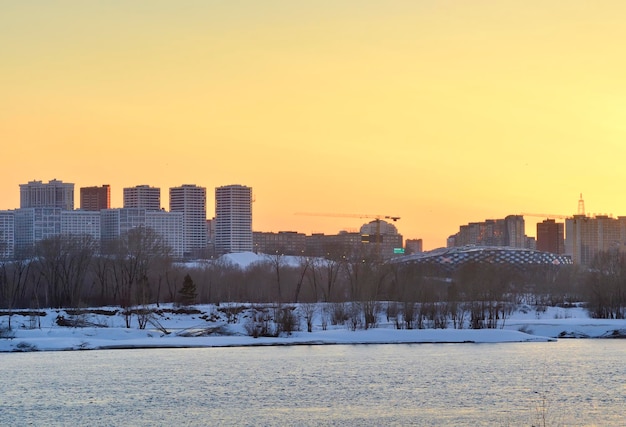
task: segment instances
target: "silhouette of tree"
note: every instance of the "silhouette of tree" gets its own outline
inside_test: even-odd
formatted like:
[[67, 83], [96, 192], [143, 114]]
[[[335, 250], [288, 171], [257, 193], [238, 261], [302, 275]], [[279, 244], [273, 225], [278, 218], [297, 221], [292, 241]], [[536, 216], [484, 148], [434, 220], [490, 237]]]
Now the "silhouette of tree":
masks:
[[197, 297], [196, 286], [190, 275], [186, 274], [183, 281], [182, 287], [179, 292], [180, 296], [180, 303], [183, 305], [191, 305], [195, 303]]

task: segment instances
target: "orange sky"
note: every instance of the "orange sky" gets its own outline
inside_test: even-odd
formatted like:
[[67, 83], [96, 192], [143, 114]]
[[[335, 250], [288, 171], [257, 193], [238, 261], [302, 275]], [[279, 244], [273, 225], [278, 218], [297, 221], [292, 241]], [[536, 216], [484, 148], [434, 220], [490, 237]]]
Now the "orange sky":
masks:
[[[361, 219], [296, 216], [296, 212], [362, 213], [401, 216], [396, 225], [405, 238], [423, 238], [426, 250], [442, 246], [461, 224], [525, 212], [575, 214], [579, 193], [583, 192], [588, 212], [626, 215], [626, 200], [621, 191], [626, 178], [626, 109], [624, 105], [626, 66], [626, 3], [622, 1], [392, 1], [197, 1], [4, 2], [0, 16], [0, 133], [1, 147], [0, 210], [19, 207], [19, 183], [57, 178], [81, 186], [111, 184], [114, 207], [121, 207], [122, 187], [144, 184], [161, 187], [163, 204], [167, 208], [169, 187], [190, 183], [208, 187], [208, 216], [214, 212], [213, 189], [219, 185], [244, 184], [254, 188], [254, 229], [258, 231], [290, 230], [333, 233], [343, 228], [359, 228]], [[527, 218], [527, 233], [534, 236], [534, 224]]]

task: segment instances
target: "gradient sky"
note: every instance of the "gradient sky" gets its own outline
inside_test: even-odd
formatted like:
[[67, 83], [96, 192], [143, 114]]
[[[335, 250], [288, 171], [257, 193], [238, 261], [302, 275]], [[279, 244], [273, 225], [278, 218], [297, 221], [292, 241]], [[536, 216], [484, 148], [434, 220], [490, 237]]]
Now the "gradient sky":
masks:
[[[573, 214], [582, 192], [589, 212], [626, 215], [626, 43], [626, 1], [364, 1], [104, 1], [21, 1], [0, 3], [0, 134], [2, 161], [0, 172], [0, 210], [19, 207], [19, 184], [34, 180], [59, 179], [76, 184], [76, 206], [79, 186], [111, 184], [113, 207], [122, 205], [122, 188], [142, 184], [162, 187], [162, 204], [168, 208], [168, 188], [191, 182], [208, 188], [208, 217], [214, 216], [214, 187], [240, 183], [254, 188], [254, 231], [336, 232], [343, 228], [357, 229], [366, 219], [300, 216], [295, 212], [400, 215], [397, 227], [405, 238], [423, 238], [425, 250], [438, 247], [464, 223], [526, 212]], [[527, 218], [527, 234], [535, 235], [534, 222], [542, 218]]]

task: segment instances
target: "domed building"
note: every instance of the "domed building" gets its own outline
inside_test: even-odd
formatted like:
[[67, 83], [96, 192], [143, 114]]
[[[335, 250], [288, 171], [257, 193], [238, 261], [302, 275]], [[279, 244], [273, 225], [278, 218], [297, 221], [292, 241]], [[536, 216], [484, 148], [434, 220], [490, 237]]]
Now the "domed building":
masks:
[[572, 264], [572, 259], [568, 256], [528, 249], [507, 247], [489, 246], [475, 246], [470, 245], [461, 247], [442, 248], [426, 252], [399, 257], [392, 260], [395, 262], [420, 264], [439, 268], [447, 272], [451, 272], [466, 264], [489, 264], [507, 266], [512, 266], [519, 269], [529, 266], [559, 266]]
[[396, 249], [403, 248], [403, 237], [398, 231], [395, 225], [383, 220], [377, 219], [361, 226], [360, 231], [362, 242], [374, 245], [380, 245], [380, 254], [382, 258], [389, 258], [395, 255]]

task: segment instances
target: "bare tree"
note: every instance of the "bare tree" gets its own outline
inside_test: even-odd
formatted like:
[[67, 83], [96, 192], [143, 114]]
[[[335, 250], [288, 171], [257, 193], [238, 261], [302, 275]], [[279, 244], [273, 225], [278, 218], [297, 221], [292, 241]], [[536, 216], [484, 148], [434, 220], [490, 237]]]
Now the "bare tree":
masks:
[[[294, 301], [297, 303], [299, 299], [299, 296], [303, 282], [306, 276], [306, 274], [311, 264], [311, 259], [307, 256], [301, 256], [298, 258], [299, 270], [299, 274], [295, 292]], [[316, 294], [314, 297], [317, 298]]]
[[29, 278], [31, 261], [17, 260], [16, 261], [0, 263], [0, 305], [6, 308], [8, 312], [8, 329], [11, 330], [12, 311], [20, 301], [24, 300], [26, 285]]
[[113, 276], [120, 295], [120, 305], [124, 310], [125, 315], [126, 327], [130, 328], [130, 317], [132, 313], [131, 309], [133, 305], [139, 302], [137, 295], [141, 295], [142, 289], [137, 290], [138, 286], [147, 284], [148, 272], [158, 264], [169, 257], [170, 251], [161, 236], [152, 229], [143, 227], [138, 227], [130, 230], [118, 239], [116, 251], [114, 257]]
[[276, 250], [275, 254], [269, 254], [265, 255], [266, 260], [269, 262], [275, 274], [277, 289], [278, 300], [279, 304], [282, 302], [281, 276], [281, 273], [285, 264], [284, 255], [280, 252]]
[[98, 300], [101, 304], [116, 303], [116, 297], [113, 291], [112, 275], [113, 263], [112, 259], [110, 257], [103, 255], [95, 256], [92, 262], [92, 271], [98, 284], [99, 290]]
[[307, 331], [312, 333], [313, 324], [313, 320], [316, 313], [318, 309], [316, 303], [304, 303], [300, 305], [300, 310], [303, 314], [307, 325]]

